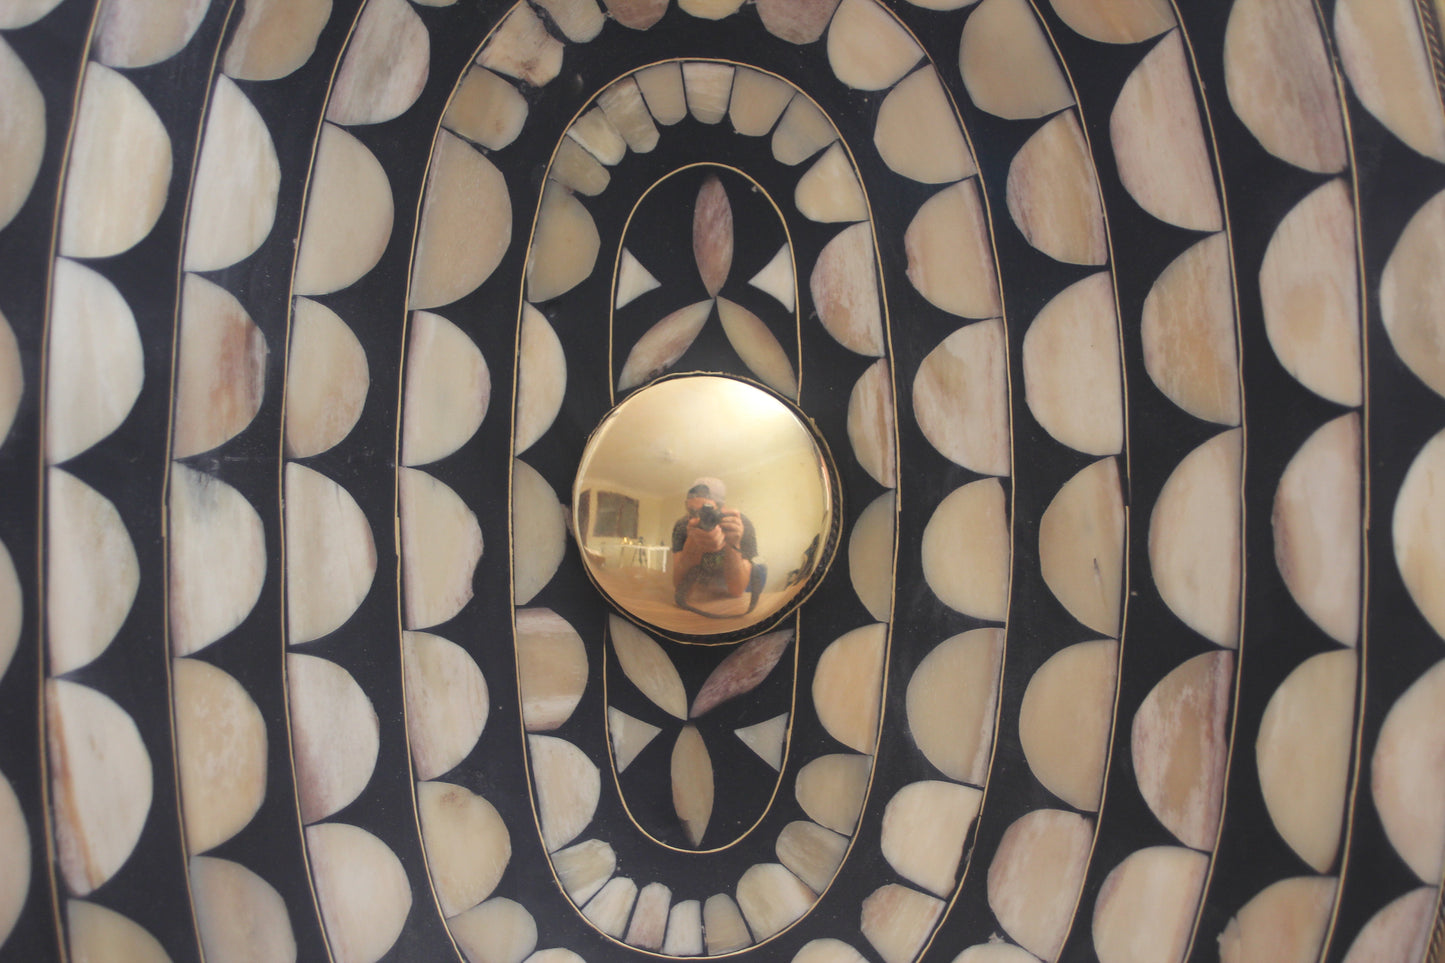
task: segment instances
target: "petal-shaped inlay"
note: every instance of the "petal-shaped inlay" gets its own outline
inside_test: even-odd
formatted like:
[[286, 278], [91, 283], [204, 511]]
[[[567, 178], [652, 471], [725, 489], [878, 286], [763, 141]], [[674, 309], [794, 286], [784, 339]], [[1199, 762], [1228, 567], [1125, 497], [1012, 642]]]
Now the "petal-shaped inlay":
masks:
[[729, 64], [709, 61], [683, 61], [682, 66], [683, 82], [688, 108], [694, 119], [704, 124], [717, 124], [726, 115], [735, 67]]
[[1435, 885], [1445, 867], [1445, 772], [1438, 762], [1445, 754], [1445, 662], [1438, 663], [1424, 673], [1391, 707], [1382, 727], [1371, 765], [1371, 793], [1387, 836], [1403, 860], [1422, 881]]
[[271, 136], [261, 115], [233, 81], [221, 75], [217, 80], [207, 118], [204, 138], [192, 190], [183, 266], [190, 271], [211, 271], [226, 267], [254, 253], [273, 228], [280, 181], [280, 165]]
[[[1107, 457], [1081, 470], [1059, 490], [1039, 521], [1040, 563], [1044, 581], [1067, 610], [1087, 627], [1106, 636], [1117, 637], [1120, 627], [1125, 551], [1125, 512], [1117, 460]], [[1219, 521], [1212, 518], [1207, 524], [1218, 527]]]
[[190, 861], [190, 882], [200, 940], [206, 959], [218, 963], [259, 963], [264, 960], [276, 963], [295, 963], [297, 956], [296, 941], [285, 902], [275, 888], [251, 870], [232, 861], [210, 857], [196, 857]]
[[349, 619], [369, 591], [376, 570], [377, 556], [370, 525], [361, 509], [348, 492], [327, 477], [302, 465], [290, 463], [285, 468], [285, 503], [287, 620], [290, 644], [295, 644], [328, 634]]
[[904, 243], [908, 260], [907, 275], [916, 290], [927, 300], [944, 311], [966, 318], [988, 318], [1000, 312], [998, 285], [986, 218], [975, 181], [968, 179], [944, 188], [923, 204], [905, 232]]
[[459, 83], [442, 119], [443, 127], [490, 150], [500, 150], [511, 144], [520, 133], [528, 115], [528, 106], [525, 99], [512, 83], [486, 69], [473, 66]]
[[536, 793], [536, 806], [543, 842], [550, 853], [574, 840], [592, 820], [600, 795], [600, 774], [595, 764], [579, 748], [564, 740], [549, 736], [529, 735], [527, 741]]
[[863, 935], [885, 963], [907, 963], [916, 959], [923, 949], [932, 930], [946, 909], [943, 901], [898, 884], [889, 884], [877, 890], [863, 901], [860, 928]]
[[1073, 96], [1036, 15], [1026, 0], [985, 0], [965, 23], [959, 54], [959, 64], [965, 87], [976, 105], [989, 113], [1009, 119], [1041, 117], [1071, 105]]
[[725, 298], [717, 298], [719, 318], [729, 342], [749, 369], [764, 383], [785, 396], [797, 400], [797, 380], [792, 364], [782, 346], [766, 324], [751, 311]]
[[878, 497], [863, 510], [849, 535], [848, 550], [848, 572], [854, 591], [872, 616], [879, 621], [887, 621], [892, 610], [894, 586], [892, 586], [896, 505], [894, 492], [889, 491]]
[[870, 223], [860, 223], [843, 230], [826, 245], [816, 261], [810, 280], [810, 291], [820, 322], [834, 339], [854, 352], [875, 357], [884, 354], [883, 319], [878, 287], [874, 246]]
[[1170, 609], [1188, 625], [1214, 643], [1229, 648], [1237, 647], [1239, 633], [1242, 556], [1242, 441], [1239, 428], [1216, 435], [1185, 457], [1164, 485], [1150, 518], [1149, 558], [1158, 591]]
[[609, 618], [609, 637], [625, 675], [639, 690], [660, 708], [679, 719], [688, 718], [688, 702], [683, 684], [671, 660], [661, 646], [641, 629], [630, 622], [615, 615]]
[[702, 736], [693, 725], [686, 725], [679, 733], [671, 755], [671, 791], [674, 809], [690, 843], [695, 847], [700, 845], [711, 818], [714, 800], [714, 775], [711, 759]]
[[874, 144], [886, 165], [896, 173], [922, 183], [936, 184], [952, 182], [973, 175], [977, 169], [953, 109], [936, 70], [928, 65], [902, 79], [887, 95], [880, 106], [874, 133]]
[[618, 377], [618, 391], [625, 391], [645, 383], [662, 374], [680, 358], [692, 344], [711, 315], [714, 301], [705, 300], [674, 311], [652, 326], [632, 347]]
[[735, 901], [728, 894], [720, 893], [708, 898], [703, 905], [703, 929], [708, 955], [720, 955], [744, 948], [753, 942], [747, 926]]
[[760, 940], [773, 936], [803, 916], [816, 902], [817, 896], [784, 866], [776, 863], [762, 863], [754, 865], [744, 872], [737, 886], [737, 902], [754, 936]]
[[279, 79], [293, 72], [308, 60], [315, 49], [319, 35], [329, 20], [332, 9], [332, 0], [248, 0], [225, 53], [222, 68], [227, 75], [238, 79], [260, 81]]
[[197, 659], [175, 658], [172, 677], [177, 765], [187, 847], [192, 854], [204, 852], [231, 838], [251, 821], [263, 801], [267, 783], [267, 730], [259, 708], [237, 680], [225, 672]]
[[857, 461], [873, 479], [885, 487], [894, 487], [896, 483], [896, 449], [893, 387], [891, 373], [886, 359], [880, 359], [868, 368], [854, 385], [848, 404], [847, 419], [848, 437]]
[[520, 454], [537, 441], [551, 426], [561, 406], [567, 380], [566, 359], [560, 340], [542, 313], [529, 304], [524, 303], [518, 343], [517, 358], [518, 368], [515, 407], [514, 452]]
[[1040, 782], [1072, 807], [1095, 812], [1100, 806], [1114, 710], [1119, 645], [1111, 640], [1098, 640], [1074, 644], [1052, 655], [1030, 678], [1018, 716], [1019, 739], [1031, 769]]
[[402, 931], [412, 904], [412, 892], [404, 867], [394, 852], [377, 837], [352, 825], [336, 822], [307, 827], [305, 834], [317, 899], [332, 954], [337, 963], [376, 963], [393, 945]]
[[1166, 268], [1152, 287], [1143, 307], [1141, 333], [1145, 367], [1156, 386], [1175, 403], [1194, 416], [1226, 425], [1240, 424], [1239, 370], [1236, 356], [1234, 294], [1228, 237], [1222, 233], [1209, 236], [1187, 250]]
[[689, 718], [698, 718], [723, 703], [753, 690], [771, 674], [793, 639], [793, 630], [786, 629], [752, 639], [738, 647], [717, 665], [704, 682], [689, 712]]
[[312, 823], [335, 813], [357, 798], [371, 779], [379, 748], [379, 720], [368, 697], [352, 676], [341, 666], [320, 657], [291, 653], [286, 662], [292, 748], [300, 813], [303, 822]]
[[44, 694], [56, 853], [59, 870], [71, 892], [84, 897], [113, 877], [131, 855], [149, 814], [152, 797], [152, 764], [133, 719], [110, 698], [88, 687], [56, 678], [45, 682]]
[[1006, 493], [998, 479], [983, 479], [963, 486], [946, 497], [935, 510], [925, 529], [921, 549], [924, 577], [929, 587], [944, 604], [956, 611], [994, 621], [1003, 621], [1007, 614], [1011, 555]]
[[264, 389], [267, 346], [264, 336], [239, 301], [225, 289], [197, 275], [187, 273], [183, 280], [173, 408], [172, 457], [185, 457], [213, 449], [243, 431], [259, 410]]
[[1000, 924], [1017, 942], [1044, 961], [1056, 959], [1070, 926], [1094, 835], [1092, 823], [1081, 815], [1061, 810], [1039, 809], [1018, 818], [1005, 832], [989, 865], [987, 883], [988, 901]]
[[943, 641], [925, 656], [909, 681], [906, 696], [907, 725], [911, 736], [928, 761], [948, 778], [983, 786], [990, 753], [1004, 637], [1002, 629], [984, 628], [971, 630]]
[[572, 193], [555, 183], [549, 183], [543, 191], [528, 259], [526, 288], [528, 301], [538, 304], [568, 291], [590, 275], [595, 265], [600, 243], [597, 227], [590, 213]]
[[1124, 422], [1122, 374], [1114, 290], [1110, 273], [1102, 272], [1075, 283], [1053, 298], [1036, 316], [1025, 334], [1022, 353], [1026, 401], [1033, 415], [1055, 439], [1075, 449], [1096, 456], [1120, 453], [1123, 447]]
[[881, 849], [886, 860], [902, 877], [945, 899], [953, 890], [964, 852], [968, 831], [978, 813], [982, 797], [982, 790], [941, 781], [932, 780], [911, 783], [899, 790], [887, 804], [882, 822]]
[[412, 308], [429, 308], [451, 303], [474, 290], [492, 274], [510, 244], [512, 232], [512, 211], [508, 192], [502, 174], [491, 161], [454, 135], [442, 130], [438, 135], [421, 216], [409, 301]]
[[47, 479], [48, 547], [46, 568], [48, 669], [55, 676], [87, 665], [107, 649], [126, 620], [135, 599], [140, 581], [140, 569], [134, 544], [115, 505], [87, 484], [59, 469], [49, 469]]
[[795, 789], [796, 798], [806, 814], [817, 823], [840, 834], [852, 835], [866, 798], [873, 757], [853, 754], [833, 754], [819, 757], [808, 763], [798, 772]]
[[716, 296], [731, 268], [733, 253], [733, 219], [731, 206], [721, 181], [714, 175], [709, 175], [699, 191], [693, 210], [692, 247], [698, 270], [709, 296]]
[[1154, 37], [1173, 26], [1175, 22], [1173, 9], [1168, 0], [1049, 0], [1055, 11], [1068, 26], [1085, 37], [1105, 43], [1132, 44]]
[[297, 298], [293, 309], [286, 380], [285, 452], [289, 457], [304, 458], [326, 451], [345, 438], [358, 421], [370, 386], [370, 375], [365, 351], [350, 327], [329, 308], [308, 298]]
[[1355, 94], [1370, 113], [1411, 148], [1436, 160], [1445, 161], [1445, 116], [1441, 110], [1430, 55], [1421, 31], [1420, 10], [1409, 0], [1343, 0], [1334, 7], [1334, 29], [1339, 58]]
[[[0, 39], [0, 88], [7, 91], [5, 102], [0, 105], [0, 126], [7, 133], [0, 147], [0, 168], [6, 172], [0, 183], [0, 229], [9, 224], [30, 194], [41, 165], [45, 142], [45, 101], [37, 84], [24, 64], [9, 45]], [[0, 427], [6, 421], [0, 417]]]
[[450, 917], [472, 907], [488, 897], [499, 882], [512, 854], [510, 835], [499, 813], [486, 799], [460, 786], [442, 782], [420, 782], [416, 788], [417, 811], [433, 887], [444, 916]]
[[1094, 167], [1074, 111], [1064, 111], [1049, 121], [1024, 144], [1010, 164], [1007, 185], [1007, 205], [1011, 217], [1030, 245], [1057, 260], [1077, 264], [1103, 265], [1109, 257], [1102, 209]]
[[812, 685], [812, 696], [818, 717], [830, 734], [841, 743], [862, 753], [871, 753], [875, 747], [882, 700], [882, 685], [888, 634], [886, 624], [878, 623], [852, 630], [830, 644], [819, 659]]
[[871, 0], [840, 0], [828, 29], [827, 55], [835, 76], [848, 87], [865, 90], [878, 90], [891, 87], [923, 57], [923, 52], [912, 36], [884, 6]]
[[653, 119], [664, 125], [674, 125], [688, 115], [680, 65], [676, 62], [666, 62], [641, 69], [633, 75]]
[[1396, 564], [1407, 589], [1416, 605], [1438, 634], [1445, 635], [1445, 500], [1438, 496], [1445, 487], [1445, 432], [1430, 439], [1413, 462], [1400, 489], [1393, 516], [1392, 534]]
[[451, 454], [468, 441], [480, 426], [489, 405], [491, 389], [490, 373], [483, 355], [468, 335], [448, 320], [430, 312], [419, 311], [412, 314], [407, 357], [402, 432], [402, 462], [407, 465], [424, 465]]
[[404, 0], [368, 0], [356, 22], [340, 65], [332, 84], [325, 117], [332, 122], [348, 126], [380, 123], [400, 116], [416, 101], [427, 79], [430, 59], [430, 39], [427, 29], [413, 8]]
[[581, 638], [573, 627], [559, 615], [546, 608], [517, 609], [515, 616], [516, 657], [523, 723], [529, 732], [554, 730], [569, 718], [580, 700], [588, 677], [587, 653]]
[[[798, 181], [793, 197], [799, 212], [812, 221], [823, 223], [833, 223], [861, 221], [869, 217], [868, 203], [851, 161], [841, 143], [833, 143]], [[780, 125], [779, 133], [785, 128]]]
[[1183, 961], [1209, 865], [1209, 856], [1180, 847], [1154, 846], [1132, 853], [1108, 874], [1095, 901], [1092, 925], [1095, 950], [1101, 963], [1145, 963], [1149, 961]]
[[1409, 369], [1437, 394], [1445, 395], [1445, 338], [1441, 337], [1440, 297], [1445, 296], [1445, 281], [1439, 268], [1445, 253], [1445, 191], [1430, 198], [1410, 220], [1390, 256], [1380, 280], [1380, 311], [1391, 345]]
[[[622, 937], [637, 898], [638, 889], [634, 881], [625, 877], [615, 877], [607, 882], [603, 887], [582, 909], [582, 913], [599, 931], [615, 939]], [[560, 957], [556, 963], [564, 963]]]
[[475, 746], [484, 728], [490, 709], [489, 694], [485, 679], [475, 661], [463, 648], [439, 636], [421, 632], [403, 632], [402, 637], [403, 675], [405, 691], [407, 733], [417, 777], [424, 780], [441, 776], [462, 762]]
[[399, 498], [399, 518], [406, 629], [420, 629], [439, 624], [455, 616], [473, 596], [473, 574], [483, 552], [483, 536], [476, 516], [456, 492], [433, 476], [415, 469], [401, 469], [398, 474]]
[[1266, 959], [1280, 963], [1304, 963], [1318, 958], [1329, 922], [1337, 884], [1333, 877], [1303, 876], [1284, 879], [1267, 887], [1247, 902], [1229, 922], [1217, 938], [1221, 963], [1249, 963]]
[[566, 509], [562, 506], [552, 488], [538, 472], [519, 458], [513, 461], [512, 487], [513, 591], [516, 605], [529, 603], [546, 585], [557, 571], [565, 551], [567, 539]]
[[390, 240], [394, 214], [391, 188], [386, 174], [376, 157], [354, 136], [333, 124], [323, 124], [318, 142], [295, 269], [294, 292], [301, 295], [325, 294], [347, 287], [370, 271], [377, 263]]
[[551, 82], [559, 73], [563, 59], [564, 45], [548, 33], [545, 26], [528, 4], [520, 4], [513, 7], [501, 24], [493, 32], [476, 60], [478, 64], [499, 73], [514, 77], [533, 87], [541, 87]]

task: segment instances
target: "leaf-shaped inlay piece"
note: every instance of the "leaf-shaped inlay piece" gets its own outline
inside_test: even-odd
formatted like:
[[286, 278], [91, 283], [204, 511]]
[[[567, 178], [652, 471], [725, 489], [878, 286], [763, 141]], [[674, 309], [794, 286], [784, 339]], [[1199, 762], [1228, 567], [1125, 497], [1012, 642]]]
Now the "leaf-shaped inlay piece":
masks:
[[698, 193], [693, 212], [692, 244], [694, 257], [705, 288], [710, 296], [716, 296], [726, 279], [732, 264], [734, 243], [732, 210], [724, 187], [716, 175], [710, 175], [704, 182]]
[[719, 318], [729, 342], [749, 369], [763, 382], [787, 397], [797, 400], [797, 379], [790, 360], [781, 345], [766, 324], [753, 312], [725, 298], [718, 297], [717, 302]]
[[672, 797], [675, 810], [687, 837], [693, 846], [699, 846], [711, 817], [714, 799], [714, 777], [711, 759], [701, 735], [694, 726], [688, 725], [681, 730], [673, 749], [671, 760]]
[[686, 693], [678, 672], [661, 646], [637, 626], [617, 616], [610, 616], [609, 621], [609, 637], [625, 675], [642, 693], [660, 708], [679, 719], [688, 718]]
[[623, 391], [639, 386], [664, 372], [684, 354], [696, 338], [712, 311], [713, 301], [707, 300], [679, 309], [666, 316], [640, 338], [629, 353], [618, 379], [618, 390]]
[[751, 691], [764, 681], [773, 670], [793, 639], [793, 630], [789, 629], [771, 633], [748, 641], [739, 647], [720, 663], [709, 676], [694, 700], [689, 714], [690, 718], [697, 718], [724, 702]]

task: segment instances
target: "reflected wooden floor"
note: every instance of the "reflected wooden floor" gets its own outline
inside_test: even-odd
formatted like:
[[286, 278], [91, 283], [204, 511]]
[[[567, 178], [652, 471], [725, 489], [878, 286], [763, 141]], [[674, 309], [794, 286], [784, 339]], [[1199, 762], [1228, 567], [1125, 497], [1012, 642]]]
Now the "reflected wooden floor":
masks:
[[674, 589], [670, 573], [635, 566], [612, 570], [601, 570], [596, 573], [599, 587], [634, 616], [668, 632], [692, 635], [718, 634], [737, 631], [782, 608], [790, 594], [788, 590], [770, 590], [762, 592], [756, 607], [749, 613], [749, 597], [706, 599], [701, 592], [695, 592], [691, 604], [718, 617], [710, 617], [680, 608], [674, 601]]

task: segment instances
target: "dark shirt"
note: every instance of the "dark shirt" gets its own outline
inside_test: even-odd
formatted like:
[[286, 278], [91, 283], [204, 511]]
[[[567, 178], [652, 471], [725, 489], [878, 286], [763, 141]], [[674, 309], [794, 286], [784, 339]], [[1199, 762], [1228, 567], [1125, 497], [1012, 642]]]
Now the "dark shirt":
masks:
[[[758, 554], [755, 529], [747, 516], [741, 516], [743, 527], [739, 550], [743, 559], [750, 560]], [[722, 576], [724, 570], [726, 549], [715, 552], [705, 553], [701, 558], [699, 566], [705, 574]], [[672, 550], [674, 554], [681, 552], [684, 548], [687, 539], [689, 516], [684, 516], [675, 523], [672, 534]]]

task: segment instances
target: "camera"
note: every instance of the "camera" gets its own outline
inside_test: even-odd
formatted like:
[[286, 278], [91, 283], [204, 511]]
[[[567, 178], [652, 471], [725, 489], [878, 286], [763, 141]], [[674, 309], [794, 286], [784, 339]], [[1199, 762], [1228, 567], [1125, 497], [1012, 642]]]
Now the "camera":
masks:
[[721, 512], [714, 505], [705, 504], [691, 514], [698, 519], [697, 528], [704, 531], [710, 531], [717, 527], [722, 518]]

